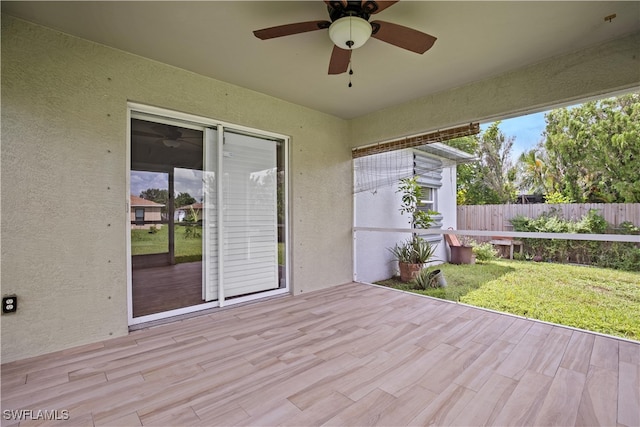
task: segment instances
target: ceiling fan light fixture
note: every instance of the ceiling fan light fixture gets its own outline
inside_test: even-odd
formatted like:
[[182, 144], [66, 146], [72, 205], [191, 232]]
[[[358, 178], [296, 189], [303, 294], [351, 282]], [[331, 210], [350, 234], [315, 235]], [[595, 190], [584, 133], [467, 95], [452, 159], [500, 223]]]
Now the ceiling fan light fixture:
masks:
[[372, 33], [372, 28], [368, 21], [362, 18], [355, 16], [345, 16], [333, 22], [329, 28], [329, 36], [333, 43], [338, 47], [346, 50], [359, 48], [369, 39]]
[[180, 146], [180, 141], [179, 141], [175, 139], [163, 139], [162, 141], [165, 146], [171, 148], [176, 148]]

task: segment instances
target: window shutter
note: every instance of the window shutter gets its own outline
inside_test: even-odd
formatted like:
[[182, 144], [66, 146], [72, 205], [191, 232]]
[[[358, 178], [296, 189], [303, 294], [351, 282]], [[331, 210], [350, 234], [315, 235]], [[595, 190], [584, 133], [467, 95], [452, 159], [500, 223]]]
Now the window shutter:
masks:
[[417, 181], [420, 185], [435, 188], [440, 188], [442, 185], [442, 161], [438, 159], [421, 155], [414, 154], [414, 174], [418, 176]]

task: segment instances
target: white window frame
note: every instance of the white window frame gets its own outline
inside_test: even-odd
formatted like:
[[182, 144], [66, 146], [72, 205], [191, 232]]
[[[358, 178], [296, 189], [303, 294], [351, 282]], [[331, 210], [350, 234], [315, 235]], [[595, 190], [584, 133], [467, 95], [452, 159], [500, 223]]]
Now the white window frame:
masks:
[[[438, 188], [430, 186], [423, 185], [421, 187], [423, 198], [420, 202], [422, 210], [429, 210], [438, 211]], [[427, 192], [431, 194], [431, 198], [424, 197]]]

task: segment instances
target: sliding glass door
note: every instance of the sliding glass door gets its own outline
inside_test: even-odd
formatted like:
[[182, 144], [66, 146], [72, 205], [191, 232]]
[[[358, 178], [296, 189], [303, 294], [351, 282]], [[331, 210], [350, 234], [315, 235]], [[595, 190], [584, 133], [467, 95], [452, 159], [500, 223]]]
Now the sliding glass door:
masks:
[[[206, 247], [204, 251], [205, 266], [204, 273], [204, 296], [206, 301], [222, 301], [236, 297], [279, 288], [280, 284], [279, 276], [278, 191], [278, 148], [282, 142], [230, 130], [207, 129], [206, 136], [204, 186], [206, 213], [204, 224]], [[221, 133], [224, 143], [218, 145]]]
[[221, 167], [220, 162], [218, 138], [218, 129], [208, 127], [205, 131], [204, 166], [203, 179], [204, 208], [203, 227], [204, 238], [203, 247], [203, 300], [208, 301], [216, 301], [220, 299], [221, 286], [219, 287], [221, 269], [219, 265], [220, 243], [219, 232], [220, 212], [217, 207], [221, 205], [219, 198], [219, 188], [218, 171]]
[[222, 169], [223, 203], [222, 227], [223, 231], [223, 262], [224, 296], [230, 298], [278, 288], [278, 234], [277, 211], [277, 141], [243, 134], [232, 131], [225, 131], [224, 136]]
[[[198, 177], [190, 183], [189, 192], [196, 198], [188, 204], [177, 203], [178, 198], [185, 196], [178, 179], [169, 179], [165, 209], [170, 231], [168, 256], [159, 260], [149, 282], [156, 288], [160, 277], [170, 278], [165, 288], [173, 301], [184, 292], [184, 285], [176, 285], [179, 281], [171, 278], [170, 271], [175, 270], [179, 273], [187, 268], [176, 269], [176, 264], [187, 261], [201, 265], [199, 282], [200, 296], [164, 311], [165, 304], [142, 311], [139, 301], [149, 302], [151, 294], [142, 296], [147, 291], [134, 279], [153, 273], [137, 261], [140, 257], [132, 255], [133, 270], [131, 323], [138, 323], [210, 307], [221, 306], [256, 298], [287, 290], [286, 246], [287, 236], [286, 139], [268, 134], [217, 123], [200, 122], [135, 112], [132, 116], [132, 165], [130, 174], [131, 190], [142, 175], [138, 170], [167, 170], [169, 177], [186, 175]], [[173, 256], [175, 247], [188, 244], [192, 246], [201, 240], [201, 258]], [[191, 156], [189, 162], [182, 159], [183, 150], [200, 146], [200, 161]], [[137, 210], [130, 215], [132, 225], [140, 222]], [[140, 239], [151, 239], [145, 229]], [[164, 157], [156, 159], [154, 153], [166, 153]], [[158, 212], [163, 208], [156, 202]], [[141, 204], [151, 202], [142, 199]], [[200, 134], [199, 145], [195, 142]]]

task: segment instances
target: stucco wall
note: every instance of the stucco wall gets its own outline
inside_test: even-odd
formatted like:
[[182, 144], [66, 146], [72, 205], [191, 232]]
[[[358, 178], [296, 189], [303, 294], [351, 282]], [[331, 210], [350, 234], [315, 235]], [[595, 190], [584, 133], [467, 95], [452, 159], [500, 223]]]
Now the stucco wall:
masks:
[[[373, 231], [357, 231], [355, 235], [355, 271], [357, 280], [369, 283], [386, 279], [397, 273], [398, 267], [393, 255], [386, 249], [392, 247], [396, 244], [410, 238], [411, 233], [404, 233]], [[398, 185], [391, 185], [378, 188], [374, 191], [365, 191], [355, 194], [355, 226], [360, 227], [389, 228], [409, 228], [408, 217], [399, 213], [402, 195], [397, 192]], [[456, 167], [454, 163], [446, 159], [434, 156], [442, 161], [443, 165], [441, 186], [437, 191], [437, 209], [443, 216], [441, 229], [456, 228], [457, 220], [456, 195]], [[448, 261], [449, 255], [448, 248], [442, 236], [429, 236], [430, 241], [437, 240], [432, 244], [437, 244], [433, 265]]]
[[[357, 231], [355, 235], [355, 274], [356, 280], [369, 283], [386, 279], [392, 276], [397, 268], [397, 264], [392, 255], [387, 249], [411, 236], [407, 233], [384, 232], [370, 231]], [[401, 203], [401, 194], [396, 192], [398, 186], [385, 186], [378, 189], [374, 192], [368, 191], [360, 192], [355, 195], [355, 225], [359, 227], [394, 228], [408, 228], [407, 217], [401, 216], [398, 210]]]
[[484, 122], [507, 117], [515, 117], [531, 111], [540, 111], [556, 105], [569, 103], [622, 90], [640, 87], [640, 31], [638, 33], [564, 56], [541, 62], [528, 67], [488, 79], [424, 97], [351, 120], [351, 134], [350, 143], [354, 147], [472, 122]]
[[[2, 205], [22, 207], [2, 210], [2, 294], [18, 294], [18, 313], [2, 316], [2, 363], [127, 333], [126, 237], [128, 216], [125, 208], [129, 195], [126, 189], [126, 114], [128, 101], [157, 106], [290, 136], [292, 286], [295, 294], [351, 281], [352, 180], [347, 121], [234, 86], [2, 15]], [[83, 215], [72, 214], [70, 206], [85, 206]]]

